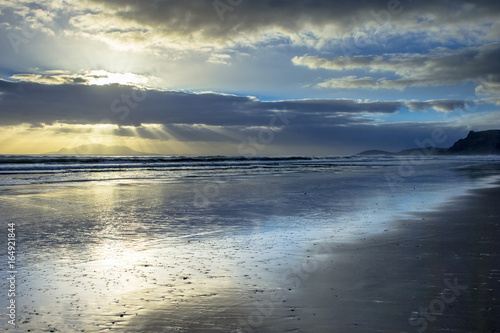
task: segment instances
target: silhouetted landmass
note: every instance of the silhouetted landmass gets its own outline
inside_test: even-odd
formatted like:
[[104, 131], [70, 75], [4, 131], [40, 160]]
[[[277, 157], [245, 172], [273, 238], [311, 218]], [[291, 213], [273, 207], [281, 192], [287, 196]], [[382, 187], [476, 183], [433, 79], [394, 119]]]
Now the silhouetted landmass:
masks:
[[359, 155], [395, 155], [396, 153], [389, 152], [381, 150], [369, 150], [356, 154]]
[[451, 154], [470, 155], [496, 154], [500, 154], [500, 130], [491, 130], [487, 131], [483, 131], [479, 132], [470, 131], [468, 135], [465, 139], [460, 139], [447, 151]]
[[480, 131], [478, 132], [470, 131], [466, 138], [458, 140], [452, 147], [448, 148], [427, 147], [421, 148], [406, 149], [399, 152], [389, 152], [381, 150], [368, 150], [360, 153], [357, 155], [387, 155], [402, 156], [422, 153], [424, 150], [426, 155], [485, 155], [500, 154], [500, 130], [489, 130], [487, 131]]
[[109, 146], [101, 144], [91, 144], [87, 145], [84, 145], [73, 148], [63, 148], [56, 152], [50, 153], [48, 154], [67, 155], [148, 155], [145, 153], [137, 151], [125, 146], [119, 146], [115, 145], [113, 146]]

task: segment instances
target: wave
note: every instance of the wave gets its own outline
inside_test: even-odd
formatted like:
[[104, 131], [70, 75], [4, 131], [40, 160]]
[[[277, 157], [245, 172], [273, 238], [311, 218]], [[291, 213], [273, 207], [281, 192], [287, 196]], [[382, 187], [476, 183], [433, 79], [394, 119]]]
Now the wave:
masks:
[[[52, 183], [80, 181], [99, 181], [117, 179], [162, 179], [162, 181], [172, 181], [189, 177], [218, 179], [228, 176], [246, 177], [259, 176], [266, 174], [274, 174], [278, 175], [290, 173], [324, 171], [341, 172], [349, 170], [359, 174], [365, 170], [375, 168], [402, 167], [410, 165], [409, 157], [381, 156], [325, 156], [321, 157], [301, 156], [155, 156], [109, 156], [87, 155], [0, 155], [0, 188], [19, 185]], [[467, 160], [473, 159], [476, 163], [478, 158], [464, 157], [442, 156], [438, 157], [426, 157], [424, 161], [418, 159], [418, 163], [428, 163], [433, 169], [438, 168], [444, 163], [455, 163], [462, 166]], [[492, 158], [482, 157], [485, 161]]]
[[385, 165], [395, 158], [391, 156], [384, 157], [352, 156], [325, 156], [321, 157], [301, 156], [185, 156], [162, 156], [158, 155], [138, 156], [66, 155], [0, 155], [0, 174], [6, 175], [25, 174], [52, 174], [90, 172], [101, 172], [105, 171], [114, 172], [133, 170], [156, 171], [176, 171], [176, 170], [209, 172], [211, 170], [234, 169], [245, 170], [268, 169], [306, 169], [331, 168], [339, 166], [372, 165], [377, 161]]

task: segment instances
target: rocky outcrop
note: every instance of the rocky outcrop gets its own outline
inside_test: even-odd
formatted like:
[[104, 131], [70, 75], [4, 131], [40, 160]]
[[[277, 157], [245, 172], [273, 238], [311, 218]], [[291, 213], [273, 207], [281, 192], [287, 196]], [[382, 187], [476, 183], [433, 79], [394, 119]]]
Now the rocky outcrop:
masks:
[[486, 131], [482, 131], [478, 132], [470, 131], [468, 135], [465, 139], [461, 139], [456, 142], [452, 147], [448, 149], [448, 154], [469, 155], [500, 154], [500, 130], [490, 130]]

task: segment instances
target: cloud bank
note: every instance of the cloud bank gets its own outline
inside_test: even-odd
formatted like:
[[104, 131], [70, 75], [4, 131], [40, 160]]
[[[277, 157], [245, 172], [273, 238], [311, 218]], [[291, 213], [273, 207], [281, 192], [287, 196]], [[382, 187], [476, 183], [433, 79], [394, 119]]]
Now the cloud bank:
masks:
[[403, 104], [399, 102], [313, 99], [264, 102], [255, 98], [213, 93], [193, 93], [140, 89], [136, 87], [115, 84], [102, 86], [79, 84], [67, 84], [78, 80], [73, 76], [58, 76], [54, 79], [46, 76], [16, 76], [25, 79], [29, 77], [29, 81], [38, 80], [44, 83], [66, 81], [61, 84], [43, 84], [31, 82], [16, 82], [0, 81], [0, 122], [4, 125], [65, 123], [70, 124], [93, 124], [107, 122], [137, 126], [145, 123], [194, 125], [199, 124], [214, 126], [263, 126], [268, 124], [270, 118], [277, 113], [286, 113], [299, 120], [303, 125], [320, 124], [336, 125], [369, 121], [358, 117], [359, 114], [372, 113], [395, 113]]
[[413, 86], [429, 86], [452, 85], [473, 82], [479, 83], [481, 79], [488, 77], [491, 82], [500, 83], [500, 63], [496, 60], [500, 58], [500, 43], [493, 43], [477, 47], [470, 47], [457, 50], [441, 49], [425, 54], [388, 54], [380, 56], [370, 56], [340, 57], [329, 59], [321, 58], [317, 56], [309, 56], [293, 57], [292, 64], [299, 66], [304, 66], [310, 69], [324, 69], [332, 71], [339, 71], [359, 69], [363, 69], [373, 73], [387, 73], [397, 76], [393, 78], [382, 78], [349, 76], [331, 79], [319, 84], [320, 87], [339, 88], [401, 89]]
[[[243, 47], [255, 47], [259, 45], [288, 45], [303, 46], [318, 49], [328, 47], [340, 41], [356, 40], [369, 29], [370, 35], [362, 37], [377, 43], [387, 43], [396, 36], [411, 37], [415, 35], [427, 43], [438, 41], [482, 42], [495, 41], [499, 27], [500, 7], [497, 1], [474, 1], [423, 0], [416, 3], [404, 0], [344, 1], [316, 0], [307, 1], [293, 0], [286, 1], [266, 0], [251, 1], [159, 0], [136, 1], [132, 0], [94, 0], [70, 3], [53, 0], [44, 0], [34, 3], [24, 0], [2, 1], [2, 17], [3, 25], [13, 30], [27, 23], [30, 30], [42, 31], [48, 34], [76, 35], [98, 40], [117, 48], [128, 49], [140, 47], [149, 52], [186, 51]], [[483, 33], [486, 26], [491, 33]]]

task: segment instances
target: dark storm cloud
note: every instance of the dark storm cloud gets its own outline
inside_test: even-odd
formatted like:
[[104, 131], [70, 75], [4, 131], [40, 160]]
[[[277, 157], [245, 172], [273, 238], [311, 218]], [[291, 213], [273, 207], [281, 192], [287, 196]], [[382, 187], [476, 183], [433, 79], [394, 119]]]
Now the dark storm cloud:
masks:
[[[134, 137], [163, 141], [208, 142], [231, 143], [238, 145], [263, 135], [271, 137], [273, 146], [315, 146], [319, 149], [350, 152], [378, 147], [396, 150], [412, 146], [415, 138], [425, 138], [434, 127], [451, 125], [410, 123], [388, 124], [377, 124], [363, 115], [379, 115], [395, 113], [404, 106], [418, 111], [430, 108], [450, 109], [454, 107], [460, 108], [464, 106], [463, 102], [456, 100], [439, 100], [400, 102], [372, 102], [352, 100], [294, 100], [263, 102], [251, 97], [243, 97], [211, 93], [197, 94], [171, 91], [143, 90], [127, 86], [111, 85], [99, 86], [72, 84], [49, 85], [30, 82], [10, 82], [0, 80], [0, 122], [3, 126], [27, 123], [36, 126], [55, 123], [66, 124], [87, 124], [108, 123], [120, 125], [112, 131], [115, 136]], [[62, 125], [53, 131], [61, 133], [86, 134], [87, 129]], [[463, 130], [450, 129], [450, 137], [459, 137]], [[153, 128], [140, 124], [160, 124]]]
[[168, 124], [201, 124], [211, 126], [269, 126], [269, 119], [277, 115], [282, 114], [299, 119], [302, 125], [321, 124], [349, 124], [368, 120], [357, 117], [358, 114], [369, 113], [395, 113], [403, 104], [399, 102], [364, 102], [352, 100], [298, 100], [267, 102], [258, 101], [254, 98], [212, 93], [197, 94], [181, 92], [150, 90], [141, 90], [126, 86], [115, 85], [95, 86], [72, 84], [48, 85], [29, 82], [9, 82], [0, 80], [0, 122], [5, 125], [53, 123], [82, 124], [111, 123], [138, 126], [145, 123]]
[[[198, 31], [210, 36], [228, 36], [247, 31], [253, 31], [268, 27], [282, 27], [286, 29], [300, 29], [304, 24], [309, 23], [320, 25], [335, 23], [339, 26], [347, 26], [358, 23], [351, 21], [358, 16], [365, 19], [368, 14], [375, 21], [378, 17], [370, 11], [378, 13], [382, 10], [391, 11], [393, 15], [392, 21], [406, 21], [431, 14], [440, 23], [472, 22], [479, 17], [483, 19], [496, 16], [500, 11], [499, 1], [429, 0], [422, 0], [415, 4], [410, 1], [400, 0], [359, 0], [347, 1], [313, 0], [308, 1], [292, 0], [223, 1], [201, 0], [188, 1], [178, 0], [155, 0], [147, 1], [125, 0], [93, 0], [91, 1], [112, 9], [118, 17], [144, 25], [156, 27], [174, 27], [177, 32], [188, 33]], [[458, 14], [450, 15], [450, 10], [455, 10]], [[423, 27], [426, 21], [420, 22]], [[217, 12], [223, 13], [222, 18]]]
[[468, 102], [461, 100], [429, 100], [424, 102], [416, 101], [410, 101], [405, 103], [409, 110], [414, 111], [422, 111], [428, 109], [433, 109], [442, 112], [450, 112], [457, 109], [462, 109], [466, 108], [469, 104]]
[[148, 52], [161, 53], [170, 50], [201, 50], [206, 53], [218, 48], [234, 49], [238, 46], [258, 47], [264, 45], [284, 44], [322, 49], [329, 46], [338, 48], [338, 41], [355, 38], [358, 32], [368, 30], [378, 35], [368, 37], [376, 43], [383, 43], [396, 36], [417, 36], [425, 43], [431, 41], [446, 42], [453, 40], [462, 42], [495, 41], [499, 31], [496, 23], [500, 17], [499, 1], [433, 0], [412, 1], [408, 0], [354, 0], [350, 1], [312, 0], [307, 1], [295, 0], [229, 0], [144, 0], [94, 0], [76, 3], [72, 5], [57, 1], [46, 1], [43, 6], [28, 7], [24, 1], [15, 0], [5, 4], [0, 16], [6, 27], [20, 34], [19, 26], [26, 25], [30, 28], [56, 35], [62, 31], [68, 35], [77, 35], [104, 41], [112, 45], [147, 48]]

